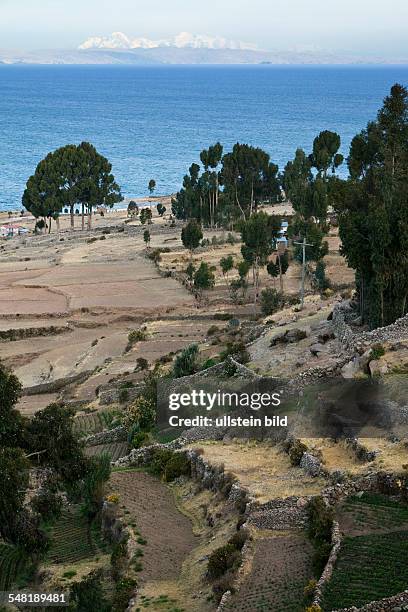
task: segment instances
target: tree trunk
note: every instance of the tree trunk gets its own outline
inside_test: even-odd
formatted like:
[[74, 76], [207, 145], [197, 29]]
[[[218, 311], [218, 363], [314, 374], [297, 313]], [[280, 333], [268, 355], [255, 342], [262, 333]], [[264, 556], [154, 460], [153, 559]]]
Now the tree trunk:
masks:
[[70, 221], [71, 229], [74, 229], [74, 205], [71, 205], [70, 208]]
[[81, 228], [83, 232], [85, 228], [85, 211], [84, 204], [82, 204], [82, 208], [81, 223]]
[[280, 291], [283, 295], [283, 278], [282, 269], [281, 260], [279, 252], [278, 253], [279, 273], [280, 277]]
[[88, 210], [88, 229], [90, 232], [92, 225], [92, 207], [89, 207]]
[[52, 217], [49, 217], [49, 226], [48, 231], [49, 235], [51, 233]]

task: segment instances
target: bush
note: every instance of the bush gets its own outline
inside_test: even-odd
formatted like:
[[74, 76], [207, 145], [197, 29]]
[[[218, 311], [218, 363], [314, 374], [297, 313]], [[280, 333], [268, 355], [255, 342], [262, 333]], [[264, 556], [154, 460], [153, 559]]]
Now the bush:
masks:
[[154, 442], [152, 435], [148, 432], [144, 431], [138, 431], [133, 437], [131, 441], [131, 444], [132, 448], [136, 449], [150, 445]]
[[329, 557], [332, 548], [331, 543], [332, 530], [334, 517], [334, 513], [333, 509], [327, 506], [322, 497], [313, 497], [310, 501], [307, 507], [308, 521], [308, 534], [314, 544], [315, 549], [312, 561], [315, 574], [320, 575]]
[[99, 612], [107, 612], [110, 607], [104, 599], [101, 581], [102, 581], [102, 570], [95, 570], [79, 582], [73, 584], [70, 590], [70, 604], [73, 610], [77, 610], [83, 612], [94, 612], [96, 609]]
[[104, 486], [110, 476], [111, 470], [111, 456], [107, 453], [90, 458], [90, 465], [82, 486], [83, 502], [82, 511], [91, 519], [96, 516], [101, 509], [104, 497]]
[[199, 349], [197, 344], [193, 344], [185, 348], [176, 358], [173, 368], [173, 374], [175, 378], [179, 378], [193, 374], [197, 371], [197, 361]]
[[316, 284], [319, 290], [324, 291], [330, 288], [330, 282], [326, 275], [326, 265], [323, 260], [319, 260], [316, 265], [315, 273], [314, 273]]
[[225, 592], [230, 591], [233, 593], [235, 592], [233, 585], [234, 583], [234, 572], [230, 571], [232, 572], [228, 572], [213, 582], [212, 589], [214, 596], [216, 604], [219, 604]]
[[152, 401], [141, 395], [129, 406], [126, 408], [122, 418], [122, 423], [129, 433], [136, 428], [147, 433], [155, 424], [156, 420], [156, 410]]
[[373, 346], [370, 352], [370, 359], [373, 360], [377, 360], [381, 358], [381, 357], [385, 355], [385, 350], [383, 346], [379, 343], [378, 343], [374, 345]]
[[122, 612], [127, 609], [129, 602], [136, 590], [137, 584], [137, 580], [130, 578], [123, 578], [116, 583], [114, 596], [113, 603], [112, 612]]
[[234, 318], [234, 315], [230, 313], [215, 313], [214, 317], [212, 317], [216, 320], [224, 321], [228, 321]]
[[147, 360], [145, 358], [141, 357], [140, 357], [136, 359], [137, 368], [140, 370], [144, 370], [148, 369], [149, 364]]
[[220, 328], [218, 326], [214, 325], [213, 325], [208, 329], [207, 334], [207, 336], [211, 336], [219, 332], [220, 332]]
[[276, 289], [272, 288], [265, 288], [261, 293], [261, 310], [263, 315], [266, 316], [270, 315], [276, 312], [283, 304], [283, 299], [281, 294]]
[[116, 543], [111, 554], [111, 570], [112, 576], [115, 581], [119, 580], [126, 570], [128, 565], [128, 546], [127, 548], [128, 537], [124, 537], [120, 542]]
[[128, 342], [132, 344], [141, 341], [145, 341], [147, 338], [147, 333], [146, 329], [142, 328], [141, 329], [135, 330], [130, 331], [128, 335]]
[[155, 452], [153, 460], [151, 463], [149, 472], [157, 476], [161, 476], [167, 483], [181, 476], [186, 476], [190, 475], [191, 469], [190, 462], [184, 453], [179, 453], [166, 449], [160, 449]]
[[148, 253], [147, 256], [150, 260], [157, 264], [158, 263], [161, 261], [162, 257], [161, 256], [161, 252], [163, 252], [159, 249], [154, 249]]
[[218, 363], [216, 359], [212, 358], [208, 358], [203, 364], [202, 363], [201, 370], [204, 371], [214, 366]]
[[234, 343], [228, 343], [226, 348], [221, 354], [221, 359], [224, 360], [229, 356], [231, 356], [238, 362], [242, 364], [247, 364], [250, 360], [250, 355], [243, 342], [238, 342]]
[[60, 496], [48, 489], [41, 489], [37, 495], [32, 498], [31, 502], [31, 506], [35, 512], [36, 512], [41, 516], [44, 521], [48, 521], [54, 518], [58, 518], [61, 514], [62, 506], [62, 501]]
[[306, 445], [301, 442], [300, 440], [296, 440], [291, 447], [289, 451], [289, 455], [290, 461], [292, 466], [299, 466], [303, 455], [308, 450]]
[[228, 542], [227, 544], [213, 551], [209, 557], [207, 568], [207, 575], [210, 580], [216, 580], [225, 574], [229, 570], [234, 570], [238, 569], [242, 559], [240, 551], [236, 549], [234, 545]]
[[243, 547], [249, 536], [249, 532], [245, 529], [241, 529], [235, 533], [231, 538], [229, 541], [237, 550], [242, 550]]

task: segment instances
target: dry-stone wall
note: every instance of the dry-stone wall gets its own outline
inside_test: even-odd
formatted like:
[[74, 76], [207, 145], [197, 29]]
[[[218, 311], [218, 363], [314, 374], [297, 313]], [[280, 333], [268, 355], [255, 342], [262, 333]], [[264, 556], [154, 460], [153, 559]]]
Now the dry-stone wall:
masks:
[[404, 591], [404, 592], [389, 598], [387, 598], [367, 604], [360, 608], [355, 607], [339, 609], [333, 612], [404, 612], [408, 611], [408, 590]]
[[304, 528], [307, 521], [307, 516], [306, 509], [309, 498], [305, 497], [300, 497], [292, 496], [287, 498], [272, 500], [262, 505], [252, 504], [250, 508], [250, 513], [247, 522], [259, 529], [285, 530], [295, 528]]
[[122, 426], [119, 426], [115, 428], [110, 430], [106, 430], [90, 435], [83, 439], [86, 446], [93, 446], [102, 444], [106, 444], [123, 441], [127, 440], [127, 432], [126, 428]]

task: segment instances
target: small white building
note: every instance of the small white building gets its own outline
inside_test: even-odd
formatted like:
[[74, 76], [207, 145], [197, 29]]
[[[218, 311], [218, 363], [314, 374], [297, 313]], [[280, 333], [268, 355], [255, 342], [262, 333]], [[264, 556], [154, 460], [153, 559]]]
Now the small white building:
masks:
[[11, 223], [0, 226], [0, 237], [7, 238], [11, 238], [17, 236], [26, 235], [30, 231], [26, 228], [16, 224]]

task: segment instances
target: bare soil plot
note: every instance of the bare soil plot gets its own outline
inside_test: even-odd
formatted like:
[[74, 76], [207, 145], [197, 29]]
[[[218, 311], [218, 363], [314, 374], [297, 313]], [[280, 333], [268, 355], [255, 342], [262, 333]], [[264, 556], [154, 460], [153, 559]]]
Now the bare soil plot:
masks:
[[13, 287], [8, 289], [0, 289], [0, 316], [21, 315], [25, 316], [34, 314], [37, 315], [42, 315], [58, 313], [66, 313], [68, 308], [68, 303], [67, 299], [63, 294], [55, 292], [46, 288]]
[[243, 442], [236, 441], [231, 443], [215, 442], [202, 442], [190, 446], [203, 448], [204, 456], [212, 465], [225, 465], [225, 470], [232, 473], [257, 501], [263, 503], [271, 499], [288, 497], [293, 495], [300, 496], [317, 495], [326, 485], [326, 481], [322, 478], [313, 478], [307, 475], [301, 468], [291, 466], [288, 455], [278, 447], [269, 445], [265, 443]]
[[143, 556], [141, 560], [143, 568], [140, 574], [142, 581], [167, 580], [177, 578], [180, 574], [183, 561], [195, 546], [195, 539], [189, 519], [176, 509], [172, 493], [163, 483], [149, 475], [138, 471], [119, 471], [112, 473], [110, 481], [110, 490], [120, 496], [120, 506], [126, 520], [130, 524], [134, 523], [146, 543], [141, 545]]
[[244, 612], [268, 611], [275, 612], [302, 612], [305, 608], [303, 591], [308, 582], [313, 576], [311, 560], [313, 551], [312, 546], [302, 533], [287, 533], [279, 535], [274, 534], [257, 536], [255, 540], [255, 548], [251, 571], [246, 577], [241, 587], [226, 609]]

